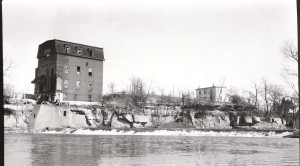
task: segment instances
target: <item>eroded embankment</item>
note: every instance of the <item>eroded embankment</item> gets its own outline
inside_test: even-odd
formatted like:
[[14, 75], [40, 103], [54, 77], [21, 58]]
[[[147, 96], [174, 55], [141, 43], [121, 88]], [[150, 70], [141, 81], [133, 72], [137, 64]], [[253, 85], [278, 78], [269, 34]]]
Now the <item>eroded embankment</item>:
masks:
[[16, 128], [28, 129], [28, 126], [33, 131], [38, 131], [53, 130], [59, 128], [113, 128], [117, 129], [136, 128], [149, 128], [160, 129], [164, 128], [168, 129], [177, 128], [183, 129], [187, 128], [206, 129], [232, 129], [232, 126], [248, 129], [286, 129], [284, 123], [285, 122], [278, 118], [270, 118], [266, 119], [258, 117], [241, 116], [235, 112], [227, 112], [215, 110], [213, 111], [199, 111], [191, 109], [178, 110], [145, 110], [141, 111], [135, 110], [129, 110], [113, 107], [89, 106], [67, 106], [43, 105], [29, 105], [20, 107], [8, 105], [5, 106], [7, 112], [11, 111], [13, 113], [5, 115], [5, 125], [6, 131]]

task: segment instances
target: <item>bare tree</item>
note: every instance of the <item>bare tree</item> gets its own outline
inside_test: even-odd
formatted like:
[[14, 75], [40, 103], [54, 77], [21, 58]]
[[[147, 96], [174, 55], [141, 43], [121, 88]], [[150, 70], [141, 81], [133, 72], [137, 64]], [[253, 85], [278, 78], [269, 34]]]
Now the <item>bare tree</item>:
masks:
[[[222, 91], [222, 89], [226, 88], [225, 87], [226, 78], [225, 77], [221, 79], [219, 85], [221, 89], [219, 94], [218, 92], [218, 99], [221, 99], [222, 98], [222, 94], [226, 92]], [[225, 101], [226, 97], [221, 100], [224, 101]]]
[[226, 95], [224, 100], [225, 102], [228, 98], [228, 102], [229, 101], [233, 98], [231, 97], [238, 93], [236, 89], [233, 87], [231, 86], [227, 88]]
[[129, 91], [130, 97], [129, 97], [132, 104], [137, 107], [144, 107], [146, 103], [147, 100], [152, 92], [152, 85], [151, 83], [148, 87], [147, 85], [141, 78], [133, 77], [133, 75], [130, 79], [130, 84]]
[[[282, 76], [283, 78], [290, 87], [292, 89], [293, 93], [291, 97], [293, 102], [295, 105], [294, 109], [293, 110], [293, 120], [295, 116], [295, 114], [299, 114], [299, 98], [298, 79], [298, 49], [294, 42], [290, 40], [291, 41], [285, 41], [282, 47], [281, 46], [281, 51], [285, 58], [289, 60], [290, 60], [291, 64], [290, 63], [291, 66], [287, 66], [283, 69]], [[291, 69], [291, 67], [292, 65], [295, 69]]]
[[282, 87], [281, 87], [278, 85], [272, 84], [274, 85], [269, 85], [269, 99], [271, 103], [270, 115], [271, 115], [271, 111], [272, 109], [273, 113], [277, 113], [278, 111], [278, 106], [279, 106], [284, 95], [283, 96], [283, 91]]
[[4, 84], [4, 89], [3, 89], [4, 91], [3, 92], [4, 96], [12, 96], [14, 89], [13, 85], [9, 84], [6, 79], [8, 77], [10, 77], [9, 73], [14, 67], [12, 62], [10, 61], [9, 63], [6, 58], [4, 58], [3, 63], [3, 70], [4, 82], [3, 86]]
[[3, 76], [8, 76], [8, 72], [13, 68], [13, 63], [12, 62], [8, 62], [6, 58], [4, 58], [3, 63]]
[[110, 82], [107, 86], [109, 90], [110, 93], [113, 94], [115, 93], [115, 88], [116, 86], [114, 82]]
[[183, 107], [185, 105], [189, 105], [193, 104], [194, 97], [193, 96], [193, 92], [192, 92], [188, 90], [184, 91], [182, 91], [179, 93], [181, 96], [182, 103]]
[[12, 97], [14, 92], [14, 86], [10, 84], [4, 84], [4, 88], [3, 91], [4, 89], [3, 93], [5, 97], [6, 96]]
[[285, 41], [283, 47], [282, 46], [281, 51], [286, 58], [290, 60], [298, 63], [298, 50], [295, 45], [293, 41], [289, 40], [290, 41]]
[[[287, 66], [283, 69], [282, 76], [293, 91], [294, 95], [295, 96], [299, 96], [299, 91], [297, 87], [298, 84], [296, 83], [298, 78], [298, 70], [296, 66], [296, 69], [292, 69], [288, 66]], [[293, 41], [285, 41], [281, 49], [281, 51], [285, 58], [291, 61], [292, 63], [292, 65], [298, 66], [298, 50]]]
[[269, 112], [270, 114], [269, 109], [269, 96], [268, 98], [269, 94], [268, 95], [269, 91], [269, 88], [267, 80], [264, 78], [262, 80], [262, 91], [261, 91], [265, 104], [265, 109], [268, 115]]
[[[257, 112], [259, 108], [259, 104], [258, 95], [260, 92], [260, 88], [257, 83], [252, 82], [254, 83], [252, 83], [253, 90], [247, 91], [247, 92], [249, 96], [249, 100], [252, 101], [253, 101], [253, 105], [255, 106], [255, 112]], [[251, 115], [251, 112], [250, 113]]]
[[165, 88], [163, 87], [158, 87], [158, 89], [160, 93], [161, 96], [165, 96], [164, 95]]

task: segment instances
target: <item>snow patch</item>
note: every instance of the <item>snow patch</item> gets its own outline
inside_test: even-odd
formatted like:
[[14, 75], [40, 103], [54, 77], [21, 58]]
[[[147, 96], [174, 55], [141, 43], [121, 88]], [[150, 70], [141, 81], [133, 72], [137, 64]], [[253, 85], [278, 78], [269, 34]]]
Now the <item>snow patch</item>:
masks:
[[138, 132], [130, 130], [130, 131], [111, 129], [113, 130], [99, 130], [79, 129], [65, 129], [61, 131], [46, 131], [42, 133], [51, 134], [60, 134], [64, 133], [68, 134], [87, 135], [134, 135], [155, 136], [191, 136], [195, 137], [200, 136], [223, 137], [267, 137], [278, 138], [282, 138], [285, 136], [291, 135], [294, 133], [290, 132], [277, 133], [273, 131], [267, 132], [244, 131], [225, 131], [227, 132], [221, 131], [220, 132], [214, 131], [199, 131], [195, 130], [189, 131], [184, 130], [176, 131], [164, 130], [144, 131], [142, 132], [138, 131]]

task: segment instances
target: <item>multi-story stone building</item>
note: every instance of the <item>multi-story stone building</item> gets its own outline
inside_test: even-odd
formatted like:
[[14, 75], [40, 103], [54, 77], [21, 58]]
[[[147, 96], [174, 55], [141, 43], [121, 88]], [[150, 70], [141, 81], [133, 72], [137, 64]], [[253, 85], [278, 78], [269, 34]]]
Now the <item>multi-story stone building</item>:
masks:
[[103, 48], [96, 47], [75, 43], [53, 39], [54, 40], [49, 40], [39, 45], [37, 57], [38, 59], [38, 67], [36, 68], [34, 81], [35, 87], [34, 93], [45, 100], [58, 101], [100, 101], [102, 96], [103, 80], [103, 63], [104, 59]]
[[228, 101], [228, 97], [226, 95], [226, 88], [224, 87], [213, 86], [215, 85], [211, 86], [213, 87], [200, 88], [196, 89], [196, 99], [199, 101], [216, 102], [226, 102]]

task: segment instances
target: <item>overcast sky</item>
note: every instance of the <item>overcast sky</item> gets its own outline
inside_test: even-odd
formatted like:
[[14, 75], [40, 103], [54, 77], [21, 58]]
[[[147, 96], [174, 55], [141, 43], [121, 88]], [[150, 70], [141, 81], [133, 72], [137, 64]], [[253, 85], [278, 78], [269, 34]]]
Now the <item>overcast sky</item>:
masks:
[[95, 46], [104, 48], [104, 93], [108, 91], [106, 86], [110, 82], [116, 82], [118, 91], [124, 89], [131, 75], [140, 77], [149, 83], [152, 82], [153, 87], [165, 87], [166, 91], [172, 91], [174, 85], [175, 90], [192, 90], [197, 88], [220, 84], [221, 80], [226, 79], [225, 86], [233, 86], [239, 89], [248, 89], [253, 81], [259, 81], [264, 77], [273, 83], [285, 85], [280, 74], [284, 65], [288, 63], [280, 52], [280, 48], [285, 40], [293, 40], [297, 44], [297, 27], [296, 0], [210, 0], [204, 1], [194, 0], [151, 0], [147, 1], [133, 0], [94, 1], [90, 0], [82, 1], [73, 1], [59, 0], [53, 1], [3, 0], [3, 42], [4, 47], [3, 54], [7, 61], [12, 61], [15, 67], [10, 73], [10, 78], [4, 79], [13, 84], [17, 91], [23, 91], [33, 93], [33, 86], [31, 82], [34, 78], [37, 61], [36, 57], [39, 44], [54, 38], [67, 41]]

